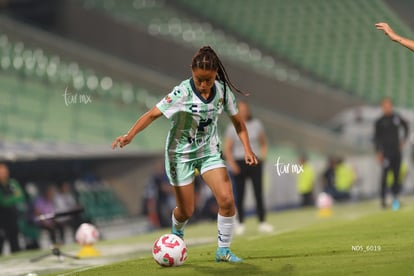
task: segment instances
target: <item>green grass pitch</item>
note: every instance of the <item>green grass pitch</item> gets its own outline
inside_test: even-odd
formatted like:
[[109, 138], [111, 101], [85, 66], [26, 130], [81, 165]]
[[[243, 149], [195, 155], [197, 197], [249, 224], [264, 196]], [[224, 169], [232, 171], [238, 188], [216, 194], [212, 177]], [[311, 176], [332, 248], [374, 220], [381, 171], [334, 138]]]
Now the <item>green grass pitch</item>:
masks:
[[[412, 204], [406, 204], [400, 211], [381, 210], [377, 201], [335, 206], [333, 214], [330, 218], [320, 218], [314, 208], [282, 212], [269, 215], [269, 220], [277, 229], [274, 234], [261, 235], [256, 232], [257, 223], [254, 218], [250, 218], [247, 223], [248, 232], [243, 236], [235, 237], [232, 244], [232, 250], [245, 261], [240, 264], [218, 263], [214, 261], [216, 245], [214, 240], [206, 244], [188, 246], [189, 254], [186, 263], [180, 267], [164, 268], [157, 265], [152, 258], [150, 248], [146, 254], [129, 260], [92, 268], [74, 270], [52, 275], [201, 275], [388, 275], [413, 275], [414, 267], [414, 209]], [[209, 236], [214, 238], [216, 230], [215, 222], [186, 227], [186, 241]], [[123, 240], [130, 243], [142, 241], [151, 242], [163, 232], [157, 232], [151, 234]]]

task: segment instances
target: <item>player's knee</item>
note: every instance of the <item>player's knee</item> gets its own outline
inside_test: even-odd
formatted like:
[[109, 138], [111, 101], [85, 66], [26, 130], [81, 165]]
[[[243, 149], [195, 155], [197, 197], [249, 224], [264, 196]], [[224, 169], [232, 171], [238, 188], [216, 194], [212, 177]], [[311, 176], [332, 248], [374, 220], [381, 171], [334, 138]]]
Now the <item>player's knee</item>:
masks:
[[223, 195], [217, 200], [218, 202], [219, 208], [225, 210], [232, 210], [230, 209], [234, 208], [234, 199], [232, 194], [230, 193], [228, 194]]

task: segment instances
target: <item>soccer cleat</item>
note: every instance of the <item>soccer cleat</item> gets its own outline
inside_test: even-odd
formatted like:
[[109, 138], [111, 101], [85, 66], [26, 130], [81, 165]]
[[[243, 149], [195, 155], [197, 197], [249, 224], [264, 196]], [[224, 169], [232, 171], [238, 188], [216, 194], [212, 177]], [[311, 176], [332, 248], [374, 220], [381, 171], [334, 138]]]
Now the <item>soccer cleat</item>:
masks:
[[184, 239], [184, 230], [176, 230], [175, 226], [173, 224], [172, 227], [172, 234], [176, 235], [182, 239]]
[[398, 199], [394, 199], [392, 203], [392, 209], [395, 211], [400, 209], [400, 203]]
[[242, 262], [242, 259], [233, 254], [228, 247], [219, 247], [216, 252], [216, 262], [227, 262], [238, 263]]

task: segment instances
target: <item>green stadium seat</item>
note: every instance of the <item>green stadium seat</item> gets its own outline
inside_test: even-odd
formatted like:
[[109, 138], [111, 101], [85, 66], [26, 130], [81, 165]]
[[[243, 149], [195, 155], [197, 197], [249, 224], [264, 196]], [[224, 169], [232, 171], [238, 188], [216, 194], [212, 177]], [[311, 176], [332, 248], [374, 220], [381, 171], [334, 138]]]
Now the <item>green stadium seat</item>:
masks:
[[[115, 136], [127, 131], [140, 114], [150, 108], [161, 98], [160, 94], [132, 84], [118, 81], [109, 76], [99, 76], [94, 71], [75, 62], [69, 62], [57, 55], [50, 55], [42, 49], [38, 48], [31, 49], [25, 46], [24, 42], [18, 41], [11, 41], [6, 34], [0, 34], [0, 67], [3, 73], [0, 77], [0, 107], [3, 113], [0, 123], [1, 134], [0, 138], [8, 140], [43, 140], [51, 142], [77, 142], [89, 144], [109, 144]], [[148, 150], [163, 150], [165, 132], [163, 136], [150, 138], [147, 134], [137, 140], [137, 144], [132, 142], [131, 147], [140, 148]], [[168, 128], [168, 122], [160, 121], [159, 128], [163, 130]], [[89, 104], [84, 104], [87, 98]]]
[[[397, 31], [410, 37], [414, 37], [413, 33], [381, 0], [360, 1], [356, 0], [342, 1], [326, 1], [318, 0], [305, 2], [298, 0], [286, 1], [280, 0], [259, 2], [250, 0], [228, 1], [176, 0], [181, 4], [192, 10], [196, 14], [200, 14], [212, 21], [223, 26], [228, 30], [265, 49], [283, 56], [298, 66], [312, 72], [332, 85], [340, 87], [352, 94], [373, 101], [378, 101], [378, 97], [387, 94], [386, 86], [377, 84], [378, 80], [385, 80], [390, 73], [394, 76], [387, 81], [392, 82], [393, 91], [403, 91], [397, 86], [401, 86], [405, 89], [414, 85], [414, 81], [412, 77], [412, 62], [406, 62], [413, 58], [407, 50], [390, 43], [386, 37], [381, 37], [372, 25], [380, 19], [389, 22]], [[376, 71], [374, 77], [364, 71]], [[374, 86], [377, 93], [370, 92]], [[397, 100], [401, 95], [395, 94]]]

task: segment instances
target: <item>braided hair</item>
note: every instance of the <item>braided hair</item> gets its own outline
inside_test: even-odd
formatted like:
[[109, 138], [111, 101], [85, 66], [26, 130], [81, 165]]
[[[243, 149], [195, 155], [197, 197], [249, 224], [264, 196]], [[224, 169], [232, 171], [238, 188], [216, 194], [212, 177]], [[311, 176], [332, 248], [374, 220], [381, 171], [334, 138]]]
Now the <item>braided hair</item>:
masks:
[[219, 58], [213, 49], [209, 46], [204, 46], [199, 49], [193, 57], [191, 67], [193, 70], [198, 68], [204, 70], [217, 70], [217, 75], [216, 79], [222, 82], [224, 86], [224, 91], [226, 91], [227, 84], [232, 90], [237, 92], [243, 95], [248, 96], [249, 94], [240, 90], [236, 87], [234, 85], [230, 80], [224, 66]]

